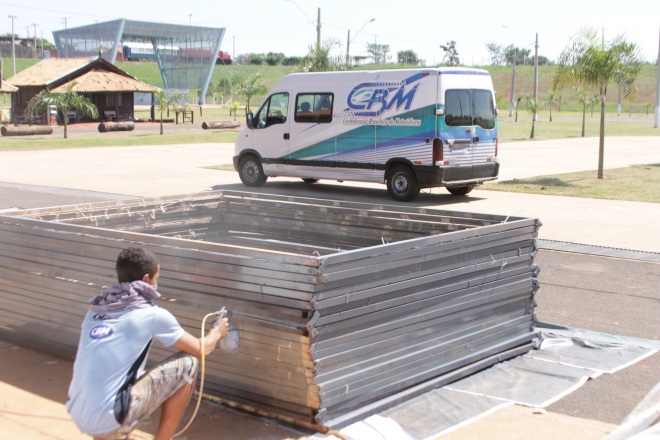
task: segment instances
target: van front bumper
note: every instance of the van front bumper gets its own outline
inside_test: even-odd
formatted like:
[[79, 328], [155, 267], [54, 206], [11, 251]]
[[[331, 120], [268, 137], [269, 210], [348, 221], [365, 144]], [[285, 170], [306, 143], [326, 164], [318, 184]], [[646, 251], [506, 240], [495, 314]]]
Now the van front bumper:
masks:
[[459, 166], [413, 166], [419, 184], [421, 188], [426, 188], [446, 186], [453, 186], [477, 184], [487, 181], [498, 179], [499, 167], [499, 162], [490, 162], [482, 164]]

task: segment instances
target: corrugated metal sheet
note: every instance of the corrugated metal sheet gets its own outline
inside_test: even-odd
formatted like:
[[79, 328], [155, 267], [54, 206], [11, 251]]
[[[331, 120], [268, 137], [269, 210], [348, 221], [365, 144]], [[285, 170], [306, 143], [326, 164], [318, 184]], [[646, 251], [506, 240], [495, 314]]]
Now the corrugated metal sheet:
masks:
[[[205, 391], [215, 399], [290, 422], [322, 430], [341, 427], [429, 390], [531, 349], [536, 339], [534, 307], [538, 268], [534, 263], [539, 220], [398, 206], [368, 204], [227, 191], [189, 195], [30, 210], [0, 215], [0, 332], [22, 336], [49, 349], [74, 355], [88, 299], [98, 294], [102, 286], [114, 284], [114, 262], [119, 250], [129, 245], [142, 245], [154, 251], [161, 261], [160, 290], [164, 297], [158, 304], [172, 311], [188, 331], [197, 335], [202, 316], [223, 306], [230, 308], [240, 332], [240, 354], [208, 357]], [[154, 346], [149, 362], [163, 360], [172, 351]], [[34, 309], [48, 304], [48, 313], [34, 314]]]
[[89, 92], [155, 92], [157, 88], [135, 79], [126, 77], [112, 72], [94, 70], [83, 75], [52, 90], [52, 92], [59, 93], [65, 93], [71, 83], [75, 83], [73, 90], [78, 93]]
[[63, 59], [56, 58], [52, 59], [45, 59], [9, 78], [8, 81], [16, 87], [27, 86], [42, 86], [50, 84], [55, 80], [63, 77], [75, 71], [88, 64], [93, 62], [98, 58], [79, 58]]

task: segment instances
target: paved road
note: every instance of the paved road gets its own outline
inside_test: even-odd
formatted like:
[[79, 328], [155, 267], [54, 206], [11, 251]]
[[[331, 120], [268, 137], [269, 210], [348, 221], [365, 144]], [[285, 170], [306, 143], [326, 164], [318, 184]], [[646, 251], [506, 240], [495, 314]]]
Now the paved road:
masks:
[[[232, 144], [195, 144], [181, 145], [129, 147], [110, 147], [64, 150], [0, 152], [0, 188], [10, 188], [14, 184], [31, 185], [90, 191], [89, 197], [95, 197], [94, 192], [140, 196], [158, 196], [197, 192], [213, 188], [222, 189], [245, 190], [236, 172], [212, 170], [204, 167], [232, 163], [233, 149]], [[453, 197], [441, 188], [424, 191], [411, 205], [461, 211], [540, 218], [544, 225], [540, 232], [541, 238], [554, 240], [660, 253], [660, 204], [508, 193], [476, 190], [467, 197]], [[562, 172], [595, 169], [597, 162], [597, 138], [576, 139], [502, 144], [500, 150], [502, 175], [504, 179]], [[383, 185], [345, 182], [322, 181], [313, 185], [303, 184], [300, 179], [273, 178], [257, 191], [268, 193], [394, 204]], [[637, 164], [660, 163], [660, 137], [639, 137], [635, 138], [616, 138], [607, 145], [605, 163], [607, 168]], [[22, 206], [20, 200], [14, 205]]]

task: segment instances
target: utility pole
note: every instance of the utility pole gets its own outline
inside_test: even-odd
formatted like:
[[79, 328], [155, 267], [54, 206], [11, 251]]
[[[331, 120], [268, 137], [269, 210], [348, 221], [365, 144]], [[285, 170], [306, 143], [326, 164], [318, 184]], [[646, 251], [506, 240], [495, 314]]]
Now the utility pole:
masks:
[[36, 27], [36, 23], [33, 23], [34, 29], [34, 45], [33, 50], [34, 58], [36, 58], [37, 52], [37, 40]]
[[317, 47], [320, 48], [321, 46], [321, 9], [319, 6], [318, 11], [317, 30]]
[[15, 50], [15, 43], [14, 24], [14, 20], [18, 18], [18, 17], [13, 15], [9, 15], [8, 18], [11, 18], [12, 22], [12, 30], [11, 37], [12, 53], [13, 73], [14, 77], [16, 75], [16, 71]]
[[510, 103], [509, 116], [511, 117], [513, 114], [514, 109], [515, 91], [515, 72], [517, 59], [516, 58], [517, 52], [517, 48], [514, 48], [513, 59], [513, 70], [512, 74], [511, 91]]
[[[536, 33], [535, 46], [534, 69], [534, 100], [538, 102], [538, 46], [538, 33]], [[538, 115], [536, 112], [534, 115], [534, 121], [538, 121]]]
[[[654, 128], [658, 128], [660, 123], [660, 40], [659, 43], [657, 63], [657, 73], [656, 92], [655, 111], [654, 124]], [[659, 34], [660, 37], [660, 31]]]

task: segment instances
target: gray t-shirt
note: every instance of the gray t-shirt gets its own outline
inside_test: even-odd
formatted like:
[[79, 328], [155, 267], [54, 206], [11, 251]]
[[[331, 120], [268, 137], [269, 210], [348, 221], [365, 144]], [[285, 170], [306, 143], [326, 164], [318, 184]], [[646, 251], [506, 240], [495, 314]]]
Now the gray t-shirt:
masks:
[[[114, 409], [115, 399], [120, 388], [124, 383], [129, 370], [153, 338], [164, 346], [171, 346], [181, 338], [184, 331], [173, 315], [168, 311], [156, 306], [146, 308], [132, 309], [118, 313], [104, 314], [88, 311], [82, 325], [82, 330], [73, 372], [73, 378], [69, 388], [69, 400], [65, 406], [81, 431], [91, 435], [103, 434], [114, 430], [120, 426], [115, 417]], [[142, 374], [147, 356], [140, 367], [138, 375]]]

